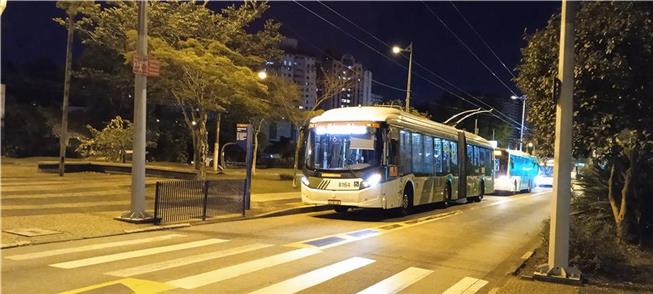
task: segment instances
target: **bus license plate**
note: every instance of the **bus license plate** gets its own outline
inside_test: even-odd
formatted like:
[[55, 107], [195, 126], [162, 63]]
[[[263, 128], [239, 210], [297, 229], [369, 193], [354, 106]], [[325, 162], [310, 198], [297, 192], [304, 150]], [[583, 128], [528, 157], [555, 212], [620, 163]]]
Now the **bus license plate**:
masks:
[[339, 205], [341, 204], [341, 200], [329, 199], [328, 202], [329, 205]]

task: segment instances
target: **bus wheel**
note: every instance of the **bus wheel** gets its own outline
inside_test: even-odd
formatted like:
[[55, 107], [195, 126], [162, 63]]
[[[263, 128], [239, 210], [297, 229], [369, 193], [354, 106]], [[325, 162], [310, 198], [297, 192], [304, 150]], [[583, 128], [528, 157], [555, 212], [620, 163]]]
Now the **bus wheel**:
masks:
[[335, 206], [334, 209], [337, 213], [342, 214], [347, 213], [347, 212], [349, 209], [349, 207], [345, 206]]
[[527, 190], [528, 193], [531, 193], [532, 189], [533, 185], [532, 187], [532, 183], [530, 180], [529, 183]]
[[404, 190], [404, 191], [402, 199], [402, 205], [399, 210], [400, 215], [405, 216], [411, 213], [413, 206], [413, 191], [412, 186], [411, 184], [407, 184]]

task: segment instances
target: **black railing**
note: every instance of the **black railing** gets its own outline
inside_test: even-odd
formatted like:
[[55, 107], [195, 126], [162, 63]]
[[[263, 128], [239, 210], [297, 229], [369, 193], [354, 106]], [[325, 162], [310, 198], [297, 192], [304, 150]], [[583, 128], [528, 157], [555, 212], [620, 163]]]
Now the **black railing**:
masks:
[[154, 211], [156, 224], [184, 221], [196, 219], [206, 220], [208, 218], [225, 217], [243, 215], [245, 210], [244, 195], [244, 187], [245, 181], [242, 179], [227, 179], [223, 180], [212, 180], [210, 181], [200, 180], [156, 182], [155, 206]]

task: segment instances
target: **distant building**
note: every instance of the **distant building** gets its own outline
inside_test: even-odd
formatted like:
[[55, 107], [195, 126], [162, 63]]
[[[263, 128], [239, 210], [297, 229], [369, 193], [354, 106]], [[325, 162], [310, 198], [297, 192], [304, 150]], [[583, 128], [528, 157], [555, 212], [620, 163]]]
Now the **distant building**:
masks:
[[316, 71], [316, 58], [308, 54], [300, 52], [297, 48], [297, 40], [295, 39], [285, 38], [282, 42], [282, 47], [286, 52], [276, 70], [280, 76], [288, 80], [295, 82], [299, 88], [302, 97], [301, 98], [302, 104], [297, 106], [301, 109], [310, 109], [314, 107], [317, 97], [317, 84], [316, 80], [317, 76]]
[[385, 98], [381, 95], [379, 94], [371, 93], [371, 104], [379, 104], [383, 103]]
[[322, 108], [329, 109], [362, 105], [369, 105], [372, 101], [371, 87], [372, 81], [372, 73], [368, 70], [364, 70], [362, 64], [356, 62], [352, 55], [346, 53], [338, 61], [329, 57], [325, 58], [322, 64], [324, 70], [324, 74], [329, 74], [340, 79], [344, 79], [352, 82], [347, 87], [343, 87], [339, 93], [323, 103]]

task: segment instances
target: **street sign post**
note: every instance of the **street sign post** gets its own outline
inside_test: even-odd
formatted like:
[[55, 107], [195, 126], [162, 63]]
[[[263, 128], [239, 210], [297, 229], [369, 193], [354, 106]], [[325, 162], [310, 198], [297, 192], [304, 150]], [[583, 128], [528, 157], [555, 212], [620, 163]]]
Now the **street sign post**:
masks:
[[237, 145], [241, 147], [243, 150], [247, 151], [248, 129], [250, 125], [251, 124], [246, 124], [240, 123], [236, 125], [236, 141]]
[[[239, 124], [239, 126], [245, 128], [245, 133], [244, 133], [246, 144], [246, 175], [244, 193], [243, 205], [244, 207], [243, 212], [250, 209], [251, 189], [252, 170], [253, 158], [253, 129], [251, 124]], [[243, 137], [237, 138], [239, 139]]]

